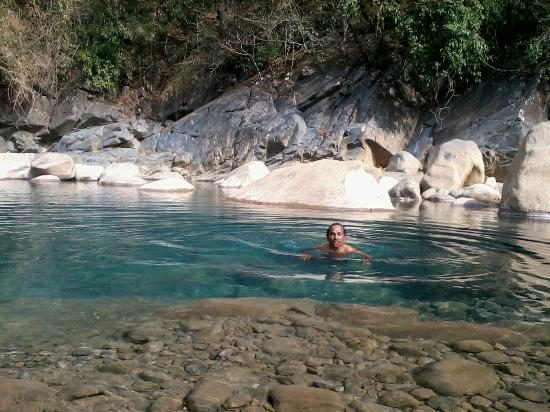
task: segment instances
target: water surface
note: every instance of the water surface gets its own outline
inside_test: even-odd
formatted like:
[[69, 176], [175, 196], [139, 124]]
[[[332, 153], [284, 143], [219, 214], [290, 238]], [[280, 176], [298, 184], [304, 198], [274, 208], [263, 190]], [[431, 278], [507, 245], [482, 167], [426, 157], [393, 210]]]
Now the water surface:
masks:
[[[309, 298], [324, 301], [377, 305], [397, 305], [414, 308], [427, 318], [476, 322], [515, 321], [548, 321], [550, 285], [550, 221], [497, 218], [495, 210], [471, 211], [444, 205], [425, 204], [420, 208], [381, 213], [295, 209], [242, 204], [226, 200], [219, 189], [211, 185], [201, 185], [192, 193], [172, 195], [151, 195], [139, 193], [135, 188], [101, 187], [94, 183], [67, 183], [37, 186], [18, 181], [0, 181], [0, 327], [4, 330], [0, 342], [4, 345], [50, 333], [65, 333], [68, 326], [75, 330], [98, 327], [98, 320], [131, 315], [158, 305], [211, 297], [262, 297]], [[334, 221], [343, 222], [348, 229], [349, 242], [372, 255], [375, 261], [364, 267], [358, 259], [334, 260], [320, 257], [304, 263], [298, 257], [300, 252], [323, 242], [325, 228]], [[335, 271], [344, 275], [341, 281], [328, 280]]]

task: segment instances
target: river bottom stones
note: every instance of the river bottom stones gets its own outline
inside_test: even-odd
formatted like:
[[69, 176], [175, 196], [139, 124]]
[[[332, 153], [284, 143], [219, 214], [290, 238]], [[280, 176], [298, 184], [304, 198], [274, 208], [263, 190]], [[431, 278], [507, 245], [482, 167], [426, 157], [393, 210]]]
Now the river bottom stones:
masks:
[[218, 299], [168, 307], [134, 319], [122, 319], [109, 331], [87, 342], [78, 337], [65, 336], [64, 341], [0, 351], [0, 412], [82, 412], [86, 411], [159, 412], [181, 411], [198, 412], [283, 412], [306, 411], [324, 412], [405, 411], [409, 412], [454, 411], [548, 411], [550, 380], [550, 355], [548, 327], [541, 325], [536, 334], [521, 337], [513, 330], [486, 326], [429, 322], [425, 328], [412, 312], [397, 308], [370, 308], [362, 306], [324, 304], [307, 301], [257, 299], [235, 300]]

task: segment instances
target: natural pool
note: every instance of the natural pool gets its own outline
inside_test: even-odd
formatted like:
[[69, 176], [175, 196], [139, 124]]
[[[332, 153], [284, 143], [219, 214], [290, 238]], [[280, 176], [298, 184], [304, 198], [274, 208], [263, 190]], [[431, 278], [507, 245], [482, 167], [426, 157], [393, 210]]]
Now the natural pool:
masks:
[[[0, 348], [8, 348], [42, 340], [62, 340], [70, 333], [99, 333], [109, 326], [109, 321], [143, 313], [159, 305], [208, 297], [261, 297], [301, 298], [372, 305], [396, 305], [414, 308], [426, 318], [475, 322], [517, 321], [547, 321], [550, 310], [550, 221], [498, 218], [495, 210], [473, 211], [442, 205], [424, 205], [420, 208], [381, 213], [295, 209], [241, 204], [228, 201], [214, 185], [202, 184], [193, 193], [173, 195], [145, 195], [132, 188], [101, 187], [95, 184], [67, 183], [37, 186], [21, 181], [1, 181], [0, 190]], [[367, 267], [352, 259], [343, 261], [320, 259], [304, 262], [297, 257], [300, 251], [323, 242], [325, 229], [333, 220], [346, 224], [350, 243], [372, 255], [375, 261]], [[343, 281], [335, 282], [325, 278], [334, 271], [345, 272]]]

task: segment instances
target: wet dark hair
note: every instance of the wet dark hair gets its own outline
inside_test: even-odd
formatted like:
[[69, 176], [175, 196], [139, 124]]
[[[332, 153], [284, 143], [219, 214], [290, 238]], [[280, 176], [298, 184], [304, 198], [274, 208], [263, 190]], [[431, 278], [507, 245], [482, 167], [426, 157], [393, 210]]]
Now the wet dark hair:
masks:
[[333, 223], [327, 228], [326, 233], [327, 238], [329, 235], [330, 229], [335, 226], [338, 226], [342, 227], [343, 233], [345, 236], [346, 234], [346, 229], [344, 225], [340, 223], [336, 222], [337, 223]]

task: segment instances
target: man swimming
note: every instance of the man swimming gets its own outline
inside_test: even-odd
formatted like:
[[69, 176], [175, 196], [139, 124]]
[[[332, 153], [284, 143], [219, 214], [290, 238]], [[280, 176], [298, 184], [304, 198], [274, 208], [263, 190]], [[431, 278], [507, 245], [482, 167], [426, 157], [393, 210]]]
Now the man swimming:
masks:
[[[340, 223], [333, 223], [327, 228], [326, 235], [327, 243], [319, 246], [316, 249], [332, 257], [347, 257], [351, 255], [354, 255], [362, 257], [361, 263], [365, 265], [368, 264], [372, 261], [372, 257], [368, 254], [357, 249], [347, 244], [346, 231], [345, 227]], [[300, 257], [301, 259], [306, 261], [311, 259], [313, 256], [307, 253], [303, 253]]]

